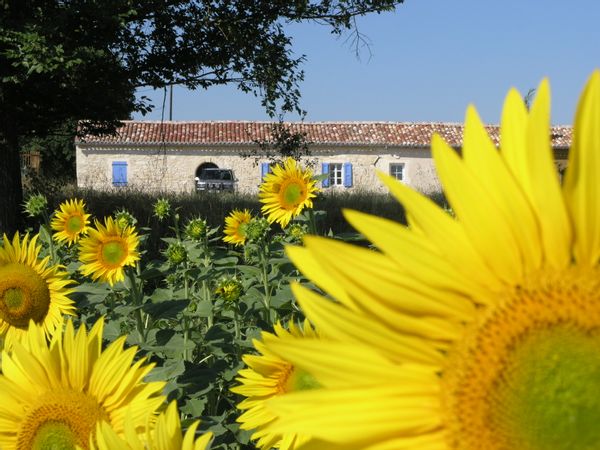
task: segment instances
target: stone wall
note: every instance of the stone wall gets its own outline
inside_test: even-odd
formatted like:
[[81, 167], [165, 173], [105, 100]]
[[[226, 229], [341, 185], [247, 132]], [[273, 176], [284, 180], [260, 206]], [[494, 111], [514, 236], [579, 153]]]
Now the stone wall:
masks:
[[[256, 193], [261, 180], [261, 163], [269, 161], [257, 152], [257, 147], [245, 146], [181, 147], [149, 146], [126, 147], [120, 146], [99, 146], [79, 144], [76, 148], [78, 186], [104, 190], [113, 188], [112, 177], [112, 162], [123, 161], [127, 163], [128, 186], [138, 189], [168, 192], [192, 192], [195, 187], [196, 170], [202, 163], [212, 163], [221, 168], [232, 169], [237, 180], [237, 191], [247, 193]], [[389, 174], [391, 164], [404, 164], [404, 183], [424, 193], [436, 192], [441, 190], [429, 149], [423, 148], [407, 148], [322, 146], [310, 148], [311, 155], [303, 162], [312, 166], [315, 174], [321, 174], [322, 163], [352, 163], [352, 187], [336, 186], [325, 188], [330, 191], [335, 190], [387, 192], [376, 175], [377, 170]], [[557, 169], [563, 171], [567, 161], [567, 150], [560, 150], [555, 153]], [[252, 157], [241, 157], [242, 153], [254, 153]]]
[[[237, 180], [237, 188], [239, 192], [256, 193], [261, 180], [261, 163], [268, 161], [257, 153], [255, 157], [241, 157], [240, 152], [248, 153], [249, 147], [222, 146], [218, 147], [192, 147], [188, 146], [174, 147], [151, 146], [135, 147], [98, 146], [79, 144], [76, 149], [78, 186], [99, 189], [112, 189], [112, 162], [123, 161], [127, 163], [127, 185], [137, 189], [160, 191], [190, 192], [194, 190], [194, 180], [198, 167], [204, 163], [212, 163], [221, 168], [232, 169]], [[314, 167], [315, 173], [320, 174], [323, 163], [352, 163], [353, 187], [334, 186], [326, 189], [379, 191], [386, 192], [376, 175], [377, 170], [389, 174], [390, 164], [399, 163], [404, 164], [404, 182], [409, 185], [423, 192], [439, 191], [439, 185], [428, 149], [417, 149], [373, 147], [331, 147], [311, 147], [311, 155], [304, 162]]]

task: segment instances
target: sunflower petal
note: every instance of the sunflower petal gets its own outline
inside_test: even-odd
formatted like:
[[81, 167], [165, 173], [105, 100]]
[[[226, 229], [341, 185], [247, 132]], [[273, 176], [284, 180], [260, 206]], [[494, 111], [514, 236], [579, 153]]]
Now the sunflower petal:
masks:
[[280, 418], [271, 425], [272, 430], [278, 432], [296, 432], [335, 443], [350, 443], [355, 440], [381, 439], [386, 437], [413, 436], [433, 431], [441, 426], [440, 404], [437, 396], [419, 392], [410, 385], [395, 384], [355, 389], [322, 389], [288, 394], [271, 399], [267, 403], [267, 407], [275, 412]]
[[336, 340], [358, 342], [372, 345], [382, 353], [394, 360], [408, 362], [417, 362], [429, 365], [436, 366], [443, 361], [442, 355], [435, 349], [434, 345], [420, 338], [411, 336], [404, 336], [391, 330], [376, 320], [365, 315], [360, 315], [320, 296], [297, 284], [292, 284], [292, 291], [307, 316], [315, 325], [322, 335]]
[[575, 233], [574, 252], [575, 259], [579, 262], [591, 266], [596, 266], [600, 257], [600, 205], [598, 200], [600, 196], [600, 185], [597, 178], [600, 171], [600, 71], [596, 70], [588, 82], [578, 105], [575, 121], [575, 129], [564, 186], [564, 195], [570, 214]]
[[[461, 159], [455, 151], [446, 144], [440, 136], [436, 134], [432, 140], [432, 151], [438, 174], [450, 203], [478, 251], [484, 257], [487, 263], [503, 281], [513, 284], [522, 278], [523, 272], [523, 266], [517, 242], [512, 234], [511, 227], [499, 212], [497, 204], [471, 170]], [[480, 208], [483, 204], [487, 205], [486, 209]]]
[[472, 171], [486, 193], [498, 208], [498, 215], [509, 227], [518, 248], [521, 252], [521, 258], [527, 272], [533, 272], [540, 267], [542, 260], [539, 226], [531, 206], [522, 189], [517, 183], [486, 131], [474, 107], [470, 106], [466, 114], [463, 147], [463, 158], [465, 163]]
[[404, 205], [408, 214], [419, 228], [423, 231], [431, 243], [437, 247], [442, 255], [454, 267], [462, 273], [464, 278], [472, 279], [479, 287], [474, 288], [475, 296], [483, 302], [490, 296], [490, 292], [498, 289], [502, 285], [496, 274], [485, 262], [483, 256], [476, 251], [466, 231], [463, 226], [435, 204], [428, 198], [413, 190], [388, 175], [378, 173], [379, 177], [398, 200]]

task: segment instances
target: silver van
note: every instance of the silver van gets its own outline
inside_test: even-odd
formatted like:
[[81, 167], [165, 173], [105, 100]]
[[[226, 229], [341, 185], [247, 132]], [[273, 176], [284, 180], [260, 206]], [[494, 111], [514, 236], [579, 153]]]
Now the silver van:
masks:
[[224, 191], [233, 192], [235, 189], [235, 178], [231, 169], [209, 168], [201, 169], [200, 176], [195, 177], [196, 185], [196, 192], [205, 191], [216, 191], [214, 192]]

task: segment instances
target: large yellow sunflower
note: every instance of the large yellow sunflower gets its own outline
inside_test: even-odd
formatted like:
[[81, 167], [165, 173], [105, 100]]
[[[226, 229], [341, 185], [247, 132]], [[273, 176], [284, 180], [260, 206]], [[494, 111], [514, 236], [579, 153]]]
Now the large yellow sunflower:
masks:
[[61, 203], [51, 222], [52, 229], [56, 231], [52, 237], [59, 242], [65, 242], [69, 245], [77, 242], [81, 236], [86, 234], [88, 229], [90, 214], [85, 214], [85, 205], [83, 200], [75, 200], [71, 199]]
[[245, 228], [252, 218], [250, 211], [247, 209], [242, 210], [234, 209], [225, 219], [224, 237], [223, 241], [231, 244], [242, 245], [246, 242], [247, 237], [245, 232]]
[[26, 333], [31, 320], [37, 325], [41, 326], [48, 337], [53, 333], [65, 314], [73, 314], [75, 310], [74, 302], [67, 296], [72, 293], [70, 286], [74, 283], [68, 277], [62, 266], [49, 264], [49, 257], [39, 258], [41, 246], [37, 245], [38, 234], [31, 238], [26, 234], [21, 241], [19, 233], [15, 233], [12, 242], [4, 235], [3, 244], [0, 248], [0, 335], [4, 340], [4, 348], [9, 348]]
[[55, 333], [49, 344], [40, 328], [31, 324], [28, 334], [21, 342], [15, 344], [11, 353], [3, 352], [0, 380], [0, 448], [5, 450], [74, 449], [77, 445], [87, 450], [90, 437], [94, 433], [98, 422], [106, 420], [118, 435], [124, 435], [125, 420], [140, 433], [145, 433], [148, 415], [157, 410], [166, 399], [161, 393], [165, 383], [142, 381], [154, 366], [141, 359], [134, 363], [136, 348], [123, 349], [126, 336], [119, 338], [102, 351], [103, 320], [99, 320], [88, 333], [84, 325], [76, 331], [70, 321], [66, 323], [66, 328]]
[[270, 223], [276, 222], [285, 228], [290, 220], [300, 214], [304, 208], [312, 208], [312, 201], [319, 189], [316, 186], [316, 182], [312, 176], [312, 171], [300, 167], [293, 158], [287, 158], [282, 165], [276, 165], [271, 173], [267, 174], [259, 190], [259, 198], [263, 205], [261, 210], [267, 217]]
[[280, 418], [271, 425], [272, 431], [305, 433], [316, 439], [308, 448], [339, 449], [539, 450], [600, 449], [600, 182], [600, 72], [593, 73], [578, 107], [564, 188], [559, 185], [550, 144], [548, 83], [543, 81], [529, 113], [516, 90], [509, 91], [502, 115], [500, 151], [494, 146], [473, 108], [468, 108], [461, 157], [439, 137], [433, 137], [432, 149], [438, 172], [456, 220], [426, 198], [384, 175], [383, 180], [408, 211], [409, 227], [357, 212], [346, 212], [347, 219], [380, 249], [376, 252], [321, 238], [307, 238], [305, 248], [291, 248], [290, 255], [299, 268], [337, 302], [332, 302], [301, 286], [293, 288], [300, 304], [323, 336], [336, 342], [272, 342], [269, 349], [314, 376], [325, 388], [273, 398], [266, 405]]
[[245, 411], [238, 419], [242, 429], [255, 430], [252, 438], [257, 440], [256, 446], [262, 450], [268, 450], [275, 447], [281, 450], [293, 450], [309, 439], [296, 433], [279, 433], [270, 431], [270, 424], [277, 419], [277, 415], [273, 414], [265, 405], [268, 399], [291, 392], [311, 389], [318, 386], [313, 377], [293, 365], [283, 357], [277, 356], [270, 351], [270, 341], [283, 341], [296, 342], [302, 340], [314, 340], [316, 333], [306, 320], [301, 329], [290, 320], [287, 332], [279, 323], [274, 326], [275, 334], [262, 332], [262, 341], [254, 340], [254, 346], [261, 355], [244, 355], [243, 360], [248, 368], [239, 371], [237, 379], [241, 384], [230, 390], [246, 397], [237, 407]]
[[95, 439], [90, 440], [90, 450], [205, 450], [211, 442], [213, 435], [209, 431], [195, 440], [195, 432], [200, 422], [196, 421], [188, 428], [183, 438], [179, 414], [176, 402], [172, 401], [167, 409], [156, 418], [152, 414], [150, 418], [154, 425], [148, 427], [145, 435], [140, 435], [133, 424], [126, 420], [125, 425], [125, 437], [120, 437], [108, 423], [103, 421], [97, 424]]
[[88, 236], [81, 239], [79, 246], [80, 250], [79, 259], [83, 264], [79, 269], [85, 276], [91, 276], [93, 280], [105, 281], [112, 285], [124, 279], [123, 270], [125, 266], [134, 266], [140, 258], [137, 248], [139, 244], [139, 238], [133, 227], [127, 226], [122, 229], [112, 217], [107, 217], [103, 226], [97, 219], [95, 223], [96, 229], [90, 228]]

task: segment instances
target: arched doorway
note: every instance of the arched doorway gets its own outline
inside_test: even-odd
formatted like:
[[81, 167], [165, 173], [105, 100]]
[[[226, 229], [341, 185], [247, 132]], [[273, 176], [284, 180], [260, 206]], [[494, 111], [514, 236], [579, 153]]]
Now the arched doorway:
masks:
[[217, 165], [211, 162], [206, 162], [198, 166], [195, 173], [196, 179], [201, 178], [201, 174], [204, 169], [217, 169], [218, 167]]

